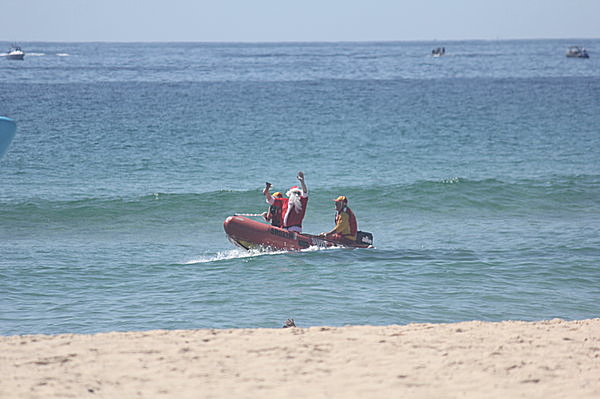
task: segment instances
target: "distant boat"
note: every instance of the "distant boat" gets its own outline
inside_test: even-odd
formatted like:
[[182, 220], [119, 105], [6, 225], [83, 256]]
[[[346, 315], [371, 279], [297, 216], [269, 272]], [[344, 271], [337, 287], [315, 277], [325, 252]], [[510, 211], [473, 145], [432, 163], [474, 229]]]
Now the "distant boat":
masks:
[[573, 46], [569, 47], [566, 53], [566, 56], [572, 58], [589, 58], [589, 56], [585, 48], [581, 48], [578, 46]]
[[13, 45], [9, 50], [7, 54], [7, 59], [12, 60], [22, 60], [24, 59], [25, 53], [21, 48], [20, 46]]
[[16, 124], [13, 119], [2, 116], [0, 116], [0, 159], [5, 154], [15, 134], [16, 130]]
[[443, 47], [439, 47], [437, 48], [432, 50], [432, 56], [435, 57], [440, 57], [445, 54], [445, 48]]

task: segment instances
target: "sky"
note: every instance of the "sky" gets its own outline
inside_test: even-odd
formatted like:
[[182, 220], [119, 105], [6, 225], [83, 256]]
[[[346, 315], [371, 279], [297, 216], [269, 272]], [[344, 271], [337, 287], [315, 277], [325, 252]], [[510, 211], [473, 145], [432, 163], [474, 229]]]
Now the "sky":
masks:
[[209, 42], [370, 41], [472, 40], [563, 38], [600, 38], [600, 0], [338, 0], [52, 0], [0, 0], [0, 40], [11, 42], [44, 41], [51, 42], [83, 42], [96, 41], [119, 42], [169, 42], [174, 41]]

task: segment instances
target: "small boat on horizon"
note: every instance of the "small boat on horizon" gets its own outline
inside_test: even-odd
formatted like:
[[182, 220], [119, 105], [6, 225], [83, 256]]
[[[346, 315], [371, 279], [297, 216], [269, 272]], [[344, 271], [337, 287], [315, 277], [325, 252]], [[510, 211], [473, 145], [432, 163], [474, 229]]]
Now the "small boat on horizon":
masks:
[[432, 50], [432, 56], [435, 57], [440, 57], [444, 55], [445, 53], [445, 47], [439, 47], [437, 48]]
[[25, 55], [25, 52], [20, 48], [22, 47], [13, 44], [9, 51], [8, 51], [6, 56], [8, 60], [23, 60]]
[[589, 54], [588, 54], [586, 49], [578, 46], [571, 46], [567, 49], [566, 56], [566, 57], [573, 58], [589, 58]]

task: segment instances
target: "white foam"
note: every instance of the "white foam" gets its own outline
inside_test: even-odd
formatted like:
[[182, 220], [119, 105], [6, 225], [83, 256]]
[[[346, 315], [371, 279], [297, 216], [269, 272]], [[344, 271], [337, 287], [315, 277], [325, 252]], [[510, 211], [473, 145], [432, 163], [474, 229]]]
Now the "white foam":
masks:
[[182, 262], [187, 265], [214, 262], [225, 260], [250, 258], [253, 257], [285, 254], [303, 252], [309, 252], [339, 249], [343, 247], [331, 246], [333, 247], [313, 246], [297, 251], [275, 250], [251, 250], [235, 249], [219, 252], [213, 255], [203, 256]]
[[301, 250], [301, 252], [309, 252], [322, 251], [338, 249], [344, 248], [345, 247], [337, 246], [330, 246], [328, 247], [324, 246], [314, 245], [307, 248]]
[[287, 251], [266, 251], [250, 250], [248, 251], [240, 249], [233, 249], [228, 251], [220, 252], [214, 255], [204, 256], [197, 258], [192, 259], [184, 262], [184, 264], [193, 264], [206, 263], [225, 260], [238, 259], [249, 258], [259, 256], [271, 255], [278, 254], [287, 253]]

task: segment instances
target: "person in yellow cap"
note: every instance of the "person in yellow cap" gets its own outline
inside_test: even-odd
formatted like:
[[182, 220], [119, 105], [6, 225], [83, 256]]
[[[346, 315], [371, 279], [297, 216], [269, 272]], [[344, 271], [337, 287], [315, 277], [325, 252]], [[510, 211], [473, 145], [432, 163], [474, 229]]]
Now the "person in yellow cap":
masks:
[[[270, 204], [268, 211], [262, 213], [263, 218], [268, 222], [270, 221], [272, 226], [281, 227], [283, 226], [283, 220], [281, 202], [275, 202], [272, 204]], [[283, 198], [283, 194], [280, 192], [274, 192], [272, 195], [273, 198]], [[266, 183], [266, 186], [263, 194], [268, 191], [271, 185], [270, 183]]]
[[330, 231], [326, 233], [321, 233], [321, 236], [329, 239], [341, 241], [347, 240], [356, 241], [357, 233], [358, 230], [356, 218], [354, 214], [348, 206], [348, 199], [344, 196], [340, 196], [334, 199], [336, 210], [335, 227]]

